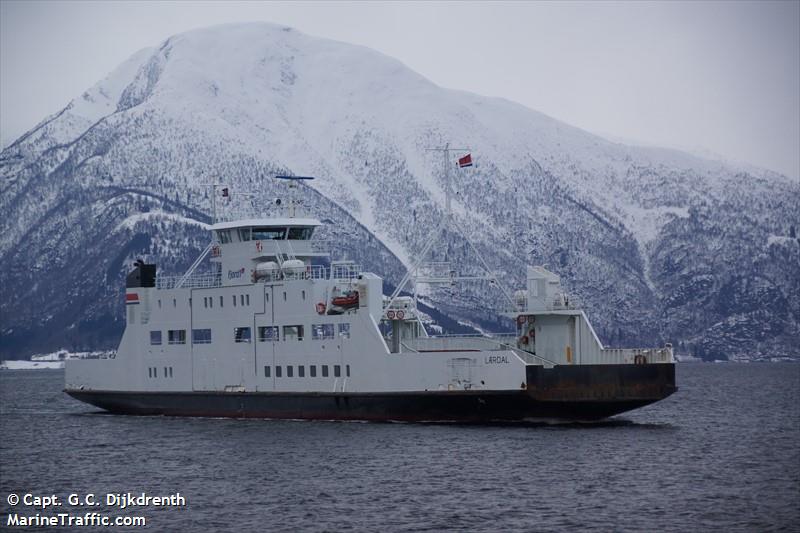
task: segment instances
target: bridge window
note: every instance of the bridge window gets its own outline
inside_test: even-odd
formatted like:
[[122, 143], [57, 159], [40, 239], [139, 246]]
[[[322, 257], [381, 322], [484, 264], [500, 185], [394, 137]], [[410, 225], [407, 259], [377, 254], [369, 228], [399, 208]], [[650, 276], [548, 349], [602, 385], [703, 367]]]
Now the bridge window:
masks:
[[211, 329], [192, 329], [192, 344], [210, 344], [212, 341], [211, 333]]
[[186, 330], [168, 330], [168, 344], [172, 345], [175, 344], [186, 344]]
[[248, 228], [239, 228], [238, 231], [239, 240], [243, 242], [249, 241], [251, 236], [251, 230], [248, 226]]
[[275, 342], [279, 340], [279, 330], [278, 326], [260, 326], [258, 329], [258, 340], [261, 342]]
[[286, 235], [286, 228], [262, 227], [254, 227], [252, 230], [252, 240], [284, 240]]
[[153, 345], [161, 345], [162, 343], [162, 333], [159, 329], [159, 331], [150, 331], [150, 344]]
[[334, 339], [334, 324], [312, 324], [312, 338], [315, 340]]
[[302, 325], [288, 325], [283, 327], [283, 335], [284, 341], [303, 341], [303, 329], [304, 329]]
[[297, 228], [299, 227], [293, 227], [289, 229], [288, 238], [291, 240], [309, 240], [311, 237], [313, 232], [313, 228], [307, 227]]
[[231, 237], [230, 230], [218, 230], [217, 232], [217, 236], [220, 243], [221, 244], [226, 244], [231, 242], [232, 241]]
[[234, 338], [236, 343], [251, 343], [251, 327], [238, 327], [234, 329]]

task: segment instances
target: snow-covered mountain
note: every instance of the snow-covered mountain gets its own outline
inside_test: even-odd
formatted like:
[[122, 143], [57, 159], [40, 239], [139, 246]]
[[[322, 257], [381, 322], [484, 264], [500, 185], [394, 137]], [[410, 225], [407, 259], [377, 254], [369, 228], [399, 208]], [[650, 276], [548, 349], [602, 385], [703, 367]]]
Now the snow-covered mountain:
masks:
[[[4, 213], [0, 243], [3, 355], [19, 355], [60, 345], [85, 349], [114, 345], [121, 330], [123, 274], [136, 256], [155, 260], [162, 272], [179, 272], [204, 248], [210, 203], [208, 183], [221, 179], [234, 190], [258, 190], [264, 203], [283, 192], [269, 176], [287, 172], [317, 177], [308, 193], [308, 208], [330, 224], [324, 229], [340, 255], [355, 259], [395, 284], [441, 220], [444, 206], [444, 175], [440, 156], [425, 149], [450, 143], [469, 147], [478, 163], [475, 169], [454, 172], [456, 220], [513, 288], [521, 285], [525, 264], [543, 264], [561, 274], [567, 285], [580, 295], [604, 342], [614, 345], [672, 341], [680, 350], [711, 358], [797, 356], [800, 337], [800, 185], [778, 174], [737, 167], [680, 152], [615, 144], [512, 102], [441, 88], [396, 61], [366, 48], [307, 36], [290, 28], [254, 23], [219, 26], [176, 35], [155, 48], [138, 52], [101, 81], [5, 149], [0, 157], [0, 207]], [[447, 316], [480, 325], [486, 302], [475, 289], [431, 291], [427, 300]], [[468, 249], [450, 234], [438, 256], [470, 262]]]

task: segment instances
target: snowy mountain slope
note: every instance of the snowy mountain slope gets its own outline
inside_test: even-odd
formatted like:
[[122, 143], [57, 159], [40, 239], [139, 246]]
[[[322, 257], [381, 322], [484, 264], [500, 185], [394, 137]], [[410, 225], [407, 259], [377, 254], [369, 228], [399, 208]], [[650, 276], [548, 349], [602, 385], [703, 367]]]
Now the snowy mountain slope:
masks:
[[[365, 48], [306, 36], [290, 28], [257, 23], [213, 27], [173, 36], [158, 47], [139, 52], [93, 88], [4, 150], [0, 156], [0, 206], [5, 214], [0, 249], [5, 294], [3, 334], [18, 349], [31, 350], [26, 338], [46, 328], [56, 340], [59, 327], [105, 332], [70, 336], [77, 343], [111, 343], [118, 324], [122, 271], [137, 254], [153, 258], [168, 272], [188, 265], [205, 239], [197, 225], [211, 209], [207, 184], [221, 178], [236, 189], [259, 189], [264, 203], [281, 191], [269, 176], [282, 171], [318, 176], [308, 205], [322, 217], [345, 227], [325, 229], [342, 240], [340, 247], [395, 283], [422, 247], [443, 215], [444, 183], [441, 158], [426, 149], [449, 143], [470, 148], [479, 164], [473, 170], [452, 172], [457, 192], [453, 205], [460, 225], [506, 276], [509, 285], [520, 286], [525, 263], [544, 263], [560, 273], [583, 298], [601, 336], [611, 344], [672, 341], [711, 357], [796, 354], [800, 317], [800, 243], [789, 233], [799, 226], [800, 186], [771, 172], [754, 172], [672, 150], [626, 146], [608, 141], [508, 101], [440, 88], [395, 60]], [[430, 295], [441, 310], [478, 324], [485, 301], [473, 288], [458, 292], [440, 291]], [[453, 234], [439, 256], [475, 262]], [[43, 305], [53, 307], [54, 326], [36, 322]], [[52, 280], [47, 270], [56, 267], [69, 290]], [[175, 215], [141, 216], [142, 211]]]

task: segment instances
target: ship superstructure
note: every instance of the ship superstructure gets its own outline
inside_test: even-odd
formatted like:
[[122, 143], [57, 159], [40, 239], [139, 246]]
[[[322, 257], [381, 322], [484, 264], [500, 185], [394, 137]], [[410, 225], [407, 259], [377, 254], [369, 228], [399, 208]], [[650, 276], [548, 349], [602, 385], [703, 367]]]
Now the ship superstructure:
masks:
[[[576, 301], [562, 290], [559, 277], [541, 267], [527, 267], [526, 287], [513, 294], [513, 307], [507, 314], [517, 326], [514, 334], [487, 336], [428, 336], [414, 298], [396, 291], [391, 297], [384, 295], [382, 278], [349, 261], [332, 261], [313, 240], [321, 221], [298, 216], [291, 200], [277, 215], [214, 222], [208, 227], [213, 241], [185, 276], [159, 276], [156, 265], [137, 262], [126, 280], [126, 328], [114, 358], [66, 362], [66, 392], [78, 399], [116, 413], [282, 418], [467, 421], [550, 419], [590, 420], [603, 418], [660, 400], [675, 391], [674, 361], [670, 345], [655, 349], [605, 349]], [[211, 263], [210, 273], [195, 273], [206, 257]]]

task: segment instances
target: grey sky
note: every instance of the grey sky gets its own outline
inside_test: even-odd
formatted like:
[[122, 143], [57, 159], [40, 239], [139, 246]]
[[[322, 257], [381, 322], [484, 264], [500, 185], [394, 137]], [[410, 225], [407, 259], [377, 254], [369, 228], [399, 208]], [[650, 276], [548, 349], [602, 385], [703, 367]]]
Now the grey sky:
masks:
[[289, 25], [309, 34], [365, 45], [396, 58], [441, 86], [511, 99], [579, 127], [614, 138], [656, 145], [711, 151], [729, 159], [766, 167], [796, 178], [800, 175], [800, 1], [754, 2], [491, 3], [241, 2], [57, 2], [0, 0], [0, 134], [5, 145], [88, 88], [134, 52], [188, 29], [226, 22], [264, 20]]

